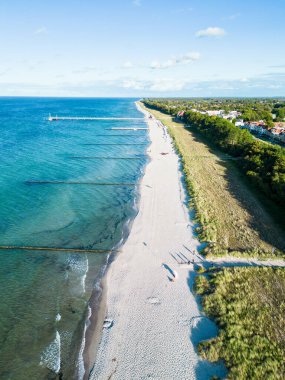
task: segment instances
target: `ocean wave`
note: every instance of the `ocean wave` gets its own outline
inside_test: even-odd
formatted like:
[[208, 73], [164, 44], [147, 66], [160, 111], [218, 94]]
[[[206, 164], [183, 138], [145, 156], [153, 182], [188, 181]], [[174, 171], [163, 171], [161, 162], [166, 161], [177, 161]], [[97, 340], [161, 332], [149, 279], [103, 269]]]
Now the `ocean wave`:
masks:
[[[90, 154], [97, 154], [97, 150], [104, 151], [108, 157], [128, 155], [140, 158], [136, 160], [82, 161], [65, 159], [70, 152], [80, 155], [86, 152], [86, 143], [110, 143], [124, 144], [149, 142], [147, 130], [135, 131], [108, 132], [108, 128], [144, 126], [144, 122], [113, 122], [50, 123], [42, 116], [52, 109], [62, 112], [77, 114], [79, 103], [83, 105], [82, 114], [95, 110], [105, 116], [141, 116], [130, 100], [49, 100], [41, 99], [30, 102], [24, 99], [13, 100], [11, 108], [9, 100], [1, 99], [0, 110], [6, 109], [9, 116], [9, 124], [3, 124], [2, 132], [11, 144], [3, 148], [1, 170], [2, 197], [5, 201], [1, 210], [1, 224], [0, 229], [2, 242], [15, 245], [96, 248], [120, 247], [128, 235], [131, 223], [137, 211], [138, 190], [139, 184], [133, 188], [54, 186], [28, 187], [23, 183], [31, 178], [42, 179], [58, 178], [64, 180], [92, 181], [96, 178], [112, 182], [138, 182], [143, 174], [147, 160], [147, 145], [135, 146], [111, 145], [107, 148], [102, 146], [89, 147]], [[9, 317], [15, 305], [23, 305], [26, 309], [20, 322], [32, 331], [37, 324], [39, 335], [32, 338], [35, 352], [25, 353], [26, 349], [19, 344], [17, 348], [21, 367], [28, 361], [35, 371], [46, 371], [38, 368], [39, 363], [55, 373], [75, 371], [74, 358], [79, 356], [80, 376], [84, 376], [83, 353], [91, 310], [85, 310], [92, 291], [101, 296], [101, 279], [115, 254], [99, 255], [53, 252], [21, 251], [11, 255], [2, 253], [3, 284], [1, 296], [3, 303], [2, 319], [12, 330], [14, 321]], [[8, 371], [15, 361], [15, 353], [11, 345], [9, 357], [2, 369]], [[80, 323], [88, 315], [81, 343], [84, 324]], [[94, 312], [96, 312], [99, 301], [96, 297]], [[107, 137], [96, 140], [99, 134]], [[39, 299], [46, 299], [38, 307]], [[50, 331], [50, 323], [55, 327]], [[8, 261], [10, 270], [6, 270]]]
[[88, 304], [88, 312], [83, 332], [83, 336], [79, 352], [78, 359], [77, 367], [78, 369], [78, 380], [83, 380], [85, 372], [84, 361], [83, 355], [85, 347], [86, 339], [86, 333], [87, 329], [90, 324], [90, 318], [92, 314], [92, 311], [90, 306]]
[[56, 331], [56, 335], [54, 340], [46, 347], [41, 356], [40, 365], [41, 365], [51, 370], [56, 373], [59, 373], [60, 369], [61, 362], [61, 358], [60, 354], [61, 352], [61, 340], [60, 335], [58, 331]]

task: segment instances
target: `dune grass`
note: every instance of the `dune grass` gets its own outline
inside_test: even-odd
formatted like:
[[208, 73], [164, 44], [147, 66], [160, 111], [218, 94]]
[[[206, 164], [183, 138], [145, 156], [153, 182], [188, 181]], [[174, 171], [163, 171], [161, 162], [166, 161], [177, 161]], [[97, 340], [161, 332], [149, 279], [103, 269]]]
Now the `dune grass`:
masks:
[[[196, 292], [201, 296], [204, 310], [209, 317], [215, 320], [220, 329], [217, 337], [200, 343], [197, 349], [203, 358], [213, 362], [223, 359], [229, 371], [228, 378], [236, 380], [285, 379], [285, 269], [253, 267], [238, 267], [205, 271], [200, 267], [195, 284]], [[209, 243], [204, 253], [209, 256], [227, 255], [266, 257], [283, 256], [285, 234], [275, 220], [282, 212], [252, 190], [249, 183], [243, 178], [233, 160], [228, 156], [211, 147], [210, 143], [180, 123], [173, 121], [172, 117], [157, 111], [150, 111], [167, 126], [181, 157], [186, 185], [190, 196], [190, 206], [195, 210], [199, 236], [201, 240]]]
[[275, 221], [269, 209], [275, 214], [281, 211], [274, 209], [274, 205], [265, 205], [257, 194], [253, 191], [236, 166], [234, 160], [229, 156], [215, 149], [190, 128], [185, 128], [183, 124], [174, 121], [172, 117], [155, 110], [148, 110], [166, 125], [180, 155], [185, 175], [185, 180], [188, 191], [191, 196], [190, 207], [194, 208], [198, 225], [197, 230], [200, 240], [209, 243], [203, 253], [209, 256], [221, 256], [229, 254], [237, 256], [268, 257], [284, 256], [285, 240], [285, 233]]
[[252, 379], [269, 379], [280, 380], [285, 378], [285, 318], [285, 270], [281, 269], [251, 267], [249, 268], [229, 268], [213, 272], [208, 275], [201, 275], [196, 278], [196, 292], [202, 296], [202, 301], [205, 312], [216, 321], [220, 329], [218, 337], [200, 343], [198, 349], [201, 356], [206, 359], [213, 362], [223, 359], [229, 371], [228, 378], [241, 380]]

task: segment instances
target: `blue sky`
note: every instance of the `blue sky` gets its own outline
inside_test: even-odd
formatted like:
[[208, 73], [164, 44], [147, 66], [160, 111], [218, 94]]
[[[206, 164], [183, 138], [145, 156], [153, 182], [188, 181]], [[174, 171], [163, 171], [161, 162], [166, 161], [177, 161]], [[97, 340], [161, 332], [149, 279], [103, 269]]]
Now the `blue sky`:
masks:
[[0, 95], [63, 96], [247, 96], [285, 96], [285, 52], [284, 48], [285, 26], [285, 0], [238, 0], [174, 0], [48, 0], [1, 0], [0, 7]]

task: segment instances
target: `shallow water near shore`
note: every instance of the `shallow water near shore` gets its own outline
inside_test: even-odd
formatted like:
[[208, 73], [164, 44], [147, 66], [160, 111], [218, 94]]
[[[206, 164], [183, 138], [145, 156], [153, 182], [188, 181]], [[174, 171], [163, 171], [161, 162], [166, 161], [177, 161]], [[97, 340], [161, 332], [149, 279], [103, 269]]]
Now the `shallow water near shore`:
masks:
[[[123, 237], [123, 232], [126, 223], [134, 218], [136, 211], [137, 186], [100, 186], [87, 183], [122, 183], [137, 184], [142, 175], [147, 159], [145, 154], [149, 142], [146, 130], [111, 130], [110, 128], [146, 127], [144, 120], [48, 121], [47, 115], [113, 117], [143, 118], [142, 114], [137, 110], [133, 99], [70, 99], [48, 98], [0, 98], [1, 159], [0, 166], [0, 245], [93, 249], [111, 250]], [[108, 253], [60, 251], [0, 250], [0, 379], [37, 379], [82, 378], [84, 371], [82, 360], [82, 345], [85, 322], [90, 312], [88, 302], [101, 276], [107, 261]], [[26, 181], [57, 181], [61, 183], [30, 183]], [[89, 159], [85, 157], [105, 157]]]

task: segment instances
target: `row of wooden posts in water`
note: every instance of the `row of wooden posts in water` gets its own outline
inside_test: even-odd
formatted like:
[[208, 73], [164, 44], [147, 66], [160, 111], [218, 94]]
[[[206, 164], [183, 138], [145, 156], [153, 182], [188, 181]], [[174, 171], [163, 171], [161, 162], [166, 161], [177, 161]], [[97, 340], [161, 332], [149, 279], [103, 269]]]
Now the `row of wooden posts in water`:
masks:
[[[8, 251], [6, 250], [14, 251], [21, 250], [19, 251], [58, 252], [62, 252], [91, 253], [95, 254], [116, 252], [113, 250], [104, 249], [82, 248], [54, 247], [32, 246], [28, 246], [0, 245], [0, 251]], [[107, 186], [114, 186], [129, 187], [136, 186], [136, 183], [125, 183], [89, 181], [82, 181], [40, 180], [28, 180], [24, 183], [27, 185], [84, 185]], [[110, 157], [88, 156], [68, 156], [69, 159], [84, 159], [107, 160], [139, 160], [146, 156], [125, 157]], [[135, 144], [127, 143], [87, 143], [89, 144], [82, 144], [88, 146], [97, 145], [119, 145], [123, 146], [142, 145], [147, 145], [147, 143], [133, 143]], [[52, 117], [50, 115], [49, 121], [60, 120], [100, 120], [99, 118], [66, 118]], [[149, 128], [108, 128], [108, 130], [146, 130]], [[113, 136], [124, 136], [128, 137], [129, 135], [110, 135]], [[101, 120], [113, 120], [108, 118], [108, 119], [101, 118]], [[132, 120], [127, 118], [122, 118], [122, 120]], [[100, 136], [111, 136], [109, 135], [97, 135]], [[130, 135], [134, 137], [138, 135]]]

